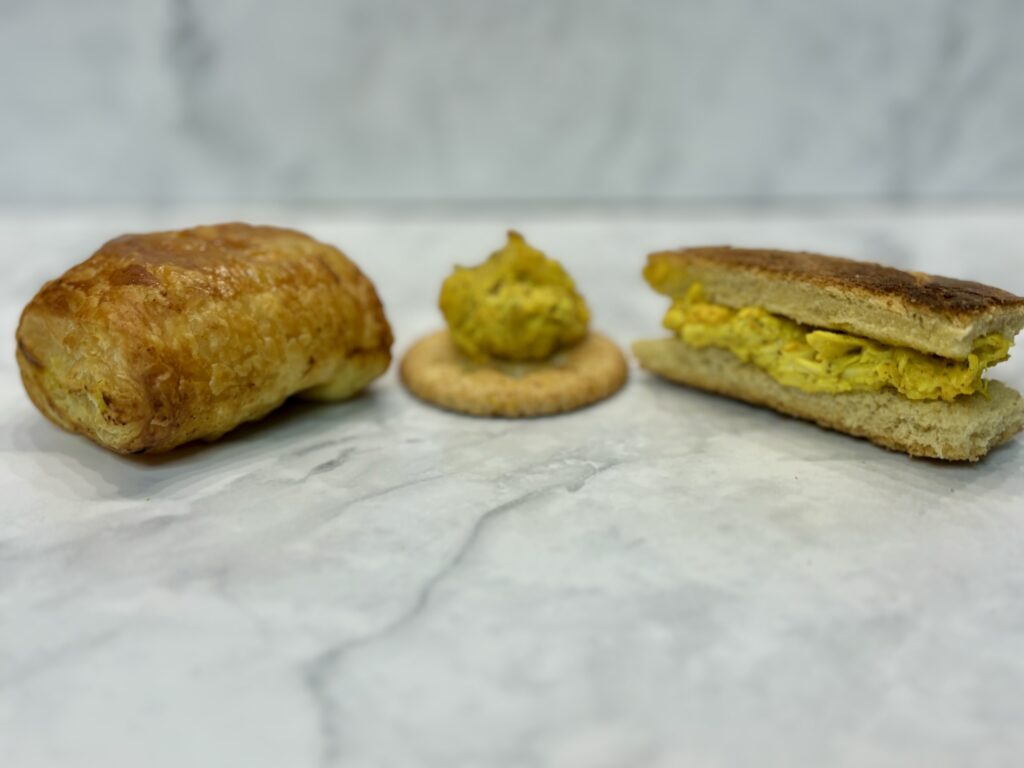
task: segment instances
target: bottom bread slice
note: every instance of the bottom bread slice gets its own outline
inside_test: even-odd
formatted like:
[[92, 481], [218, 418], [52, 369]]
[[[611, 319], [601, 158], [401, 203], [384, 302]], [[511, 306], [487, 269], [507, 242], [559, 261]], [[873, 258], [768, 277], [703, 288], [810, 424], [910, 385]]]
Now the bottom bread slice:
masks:
[[632, 349], [643, 368], [673, 381], [731, 397], [816, 423], [820, 426], [864, 438], [884, 447], [913, 455], [952, 461], [978, 461], [996, 446], [1010, 439], [1024, 427], [1024, 402], [1016, 391], [998, 382], [990, 382], [988, 399], [978, 394], [950, 401], [910, 400], [891, 390], [834, 394], [812, 393], [781, 385], [759, 368], [743, 362], [726, 350], [712, 348], [698, 350], [674, 338], [636, 341]]

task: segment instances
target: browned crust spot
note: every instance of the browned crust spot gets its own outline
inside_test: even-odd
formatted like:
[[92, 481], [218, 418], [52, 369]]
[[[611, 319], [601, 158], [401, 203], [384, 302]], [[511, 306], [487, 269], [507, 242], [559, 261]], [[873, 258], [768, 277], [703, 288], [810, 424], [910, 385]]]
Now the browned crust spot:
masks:
[[806, 252], [796, 252], [768, 249], [749, 249], [726, 246], [708, 246], [653, 253], [648, 257], [649, 263], [667, 262], [676, 267], [711, 266], [716, 268], [757, 272], [788, 280], [854, 291], [877, 297], [887, 297], [937, 312], [961, 316], [978, 315], [997, 308], [1024, 307], [1024, 299], [1006, 291], [975, 282], [900, 270], [878, 264]]
[[35, 368], [41, 369], [44, 367], [41, 361], [29, 351], [23, 340], [19, 338], [17, 341], [17, 349], [28, 364], [29, 364]]
[[445, 409], [477, 416], [515, 417], [534, 417], [575, 410], [611, 396], [622, 387], [627, 377], [627, 364], [619, 347], [605, 336], [591, 331], [581, 343], [557, 354], [547, 361], [536, 363], [516, 363], [496, 361], [485, 363], [474, 363], [455, 347], [446, 329], [420, 339], [406, 354], [401, 365], [401, 378], [406, 387], [420, 399]]
[[93, 258], [110, 259], [123, 259], [127, 264], [160, 266], [171, 265], [186, 268], [201, 268], [217, 263], [217, 259], [233, 253], [243, 256], [252, 252], [255, 243], [285, 237], [294, 242], [303, 241], [320, 246], [312, 237], [294, 230], [272, 226], [254, 225], [241, 222], [230, 222], [221, 224], [199, 226], [187, 229], [139, 234], [126, 234], [108, 241]]

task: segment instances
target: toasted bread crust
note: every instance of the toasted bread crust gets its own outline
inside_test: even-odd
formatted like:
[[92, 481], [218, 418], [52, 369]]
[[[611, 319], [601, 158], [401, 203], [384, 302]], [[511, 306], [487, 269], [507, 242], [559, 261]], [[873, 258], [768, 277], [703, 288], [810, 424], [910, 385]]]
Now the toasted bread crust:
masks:
[[899, 270], [877, 264], [811, 253], [715, 246], [651, 253], [644, 274], [654, 289], [669, 296], [681, 296], [693, 282], [700, 282], [714, 301], [733, 307], [755, 305], [813, 326], [840, 330], [954, 359], [965, 359], [976, 338], [995, 331], [1011, 339], [1024, 325], [1024, 298], [978, 283]]
[[904, 303], [942, 314], [960, 317], [981, 314], [995, 309], [1016, 307], [1024, 309], [1024, 298], [994, 287], [974, 282], [902, 270], [874, 263], [807, 252], [795, 252], [767, 249], [746, 249], [727, 246], [710, 246], [655, 253], [649, 256], [650, 261], [667, 260], [681, 265], [712, 264], [718, 268], [748, 270], [769, 274], [785, 280], [811, 283], [823, 287], [832, 287], [879, 297], [892, 298]]
[[349, 397], [386, 369], [390, 360], [391, 331], [372, 283], [338, 250], [292, 230], [233, 223], [176, 231], [118, 237], [102, 247], [95, 255], [44, 286], [24, 310], [17, 333], [19, 365], [27, 392], [43, 413], [59, 425], [120, 453], [161, 452], [191, 440], [215, 438], [243, 422], [263, 416], [294, 393], [322, 400]]

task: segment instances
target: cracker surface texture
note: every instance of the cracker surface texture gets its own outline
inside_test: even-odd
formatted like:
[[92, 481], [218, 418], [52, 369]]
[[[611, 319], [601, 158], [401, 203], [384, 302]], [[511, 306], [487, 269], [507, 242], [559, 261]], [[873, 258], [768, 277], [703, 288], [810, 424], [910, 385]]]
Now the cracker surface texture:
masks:
[[448, 410], [477, 416], [518, 417], [535, 417], [574, 410], [609, 397], [622, 387], [627, 377], [627, 364], [619, 347], [604, 335], [591, 331], [579, 344], [559, 352], [544, 362], [473, 361], [456, 348], [447, 329], [420, 339], [405, 355], [400, 371], [403, 382], [420, 399]]

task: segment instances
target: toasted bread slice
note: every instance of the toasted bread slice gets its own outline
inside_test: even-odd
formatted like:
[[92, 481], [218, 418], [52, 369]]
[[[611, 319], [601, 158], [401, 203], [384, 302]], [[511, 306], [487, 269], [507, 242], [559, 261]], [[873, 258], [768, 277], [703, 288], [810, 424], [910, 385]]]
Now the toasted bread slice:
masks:
[[977, 338], [996, 332], [1011, 340], [1024, 326], [1024, 299], [1002, 290], [977, 283], [908, 272], [876, 264], [809, 253], [731, 248], [725, 246], [684, 249], [650, 254], [644, 276], [656, 291], [674, 297], [683, 295], [692, 282], [701, 283], [711, 301], [731, 307], [758, 306], [810, 326], [838, 330], [948, 358], [965, 360]]
[[953, 461], [978, 461], [993, 448], [1009, 440], [1024, 427], [1024, 401], [1017, 392], [998, 382], [989, 382], [989, 399], [979, 394], [948, 401], [910, 400], [890, 390], [833, 394], [811, 393], [781, 385], [759, 368], [742, 362], [728, 351], [712, 348], [698, 350], [674, 338], [636, 341], [632, 350], [644, 368], [673, 381], [738, 399], [816, 423], [820, 426], [864, 438], [884, 447], [917, 456]]

